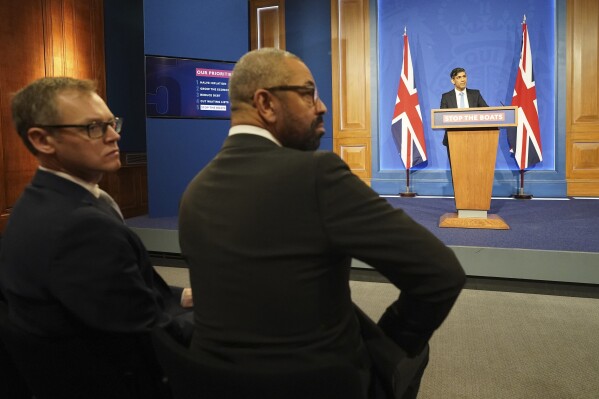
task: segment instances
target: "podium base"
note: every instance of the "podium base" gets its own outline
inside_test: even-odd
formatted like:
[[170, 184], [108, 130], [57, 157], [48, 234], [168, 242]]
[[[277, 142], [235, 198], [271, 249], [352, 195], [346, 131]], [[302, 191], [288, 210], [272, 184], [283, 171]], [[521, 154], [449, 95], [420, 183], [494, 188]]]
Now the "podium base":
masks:
[[459, 218], [457, 213], [446, 213], [440, 217], [439, 227], [444, 228], [460, 228], [483, 229], [494, 229], [505, 230], [510, 229], [509, 225], [499, 216], [494, 214], [490, 214], [485, 218]]

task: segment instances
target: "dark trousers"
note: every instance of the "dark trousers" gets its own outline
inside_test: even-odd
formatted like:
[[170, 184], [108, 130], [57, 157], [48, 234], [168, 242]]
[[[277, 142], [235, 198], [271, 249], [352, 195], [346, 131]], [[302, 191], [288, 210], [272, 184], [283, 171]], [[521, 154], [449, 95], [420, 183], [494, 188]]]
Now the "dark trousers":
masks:
[[389, 338], [381, 328], [360, 309], [355, 305], [356, 314], [359, 321], [363, 340], [372, 360], [373, 368], [373, 375], [370, 393], [370, 397], [374, 399], [413, 399], [417, 397], [423, 375], [429, 359], [429, 349], [427, 345], [422, 352], [413, 357], [409, 357], [396, 343]]

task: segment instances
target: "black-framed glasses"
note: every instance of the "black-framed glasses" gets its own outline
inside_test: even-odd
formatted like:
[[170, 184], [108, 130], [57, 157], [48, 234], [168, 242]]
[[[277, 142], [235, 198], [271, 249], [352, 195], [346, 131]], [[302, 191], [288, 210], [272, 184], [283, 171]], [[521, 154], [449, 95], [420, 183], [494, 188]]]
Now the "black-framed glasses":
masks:
[[89, 124], [81, 125], [70, 124], [58, 125], [38, 125], [37, 127], [54, 129], [61, 128], [72, 128], [85, 129], [89, 138], [92, 139], [98, 139], [103, 138], [106, 134], [109, 126], [113, 128], [117, 133], [120, 133], [122, 128], [123, 122], [123, 118], [115, 117], [114, 119], [108, 122], [93, 122]]
[[272, 91], [292, 91], [296, 92], [301, 95], [309, 97], [312, 101], [312, 105], [315, 106], [319, 99], [317, 88], [314, 86], [307, 85], [303, 86], [297, 85], [282, 85], [266, 88], [263, 90]]

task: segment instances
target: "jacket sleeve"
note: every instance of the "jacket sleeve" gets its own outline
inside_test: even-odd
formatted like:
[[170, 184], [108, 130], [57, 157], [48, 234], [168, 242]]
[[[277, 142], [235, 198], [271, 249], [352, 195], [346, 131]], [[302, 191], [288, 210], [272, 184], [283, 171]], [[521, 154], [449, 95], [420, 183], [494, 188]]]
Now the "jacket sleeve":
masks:
[[444, 93], [441, 98], [440, 109], [449, 108], [449, 106], [447, 101], [447, 97]]
[[126, 226], [102, 214], [79, 209], [65, 228], [52, 261], [50, 274], [52, 294], [78, 319], [90, 328], [113, 332], [142, 332], [147, 331], [164, 317], [162, 297], [154, 288], [154, 275], [145, 255], [145, 250]]
[[395, 209], [352, 173], [344, 162], [334, 153], [322, 153], [318, 158], [318, 188], [323, 225], [334, 250], [360, 260], [375, 268], [400, 290], [400, 297], [387, 311], [388, 316], [383, 328], [408, 354], [416, 354], [425, 346], [435, 329], [439, 327], [450, 311], [465, 282], [465, 274], [454, 253], [428, 230], [416, 222], [400, 209]]
[[479, 107], [488, 107], [488, 106], [481, 94], [479, 90], [477, 98], [478, 99], [477, 104], [476, 106]]

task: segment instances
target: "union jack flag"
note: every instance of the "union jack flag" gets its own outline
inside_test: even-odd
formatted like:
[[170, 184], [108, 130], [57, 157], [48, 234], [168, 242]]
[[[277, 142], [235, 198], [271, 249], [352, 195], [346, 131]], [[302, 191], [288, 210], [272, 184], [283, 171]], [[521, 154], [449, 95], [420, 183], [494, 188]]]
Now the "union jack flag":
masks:
[[510, 151], [514, 153], [515, 159], [520, 169], [523, 170], [537, 163], [542, 161], [542, 151], [540, 129], [537, 104], [537, 97], [533, 71], [532, 56], [526, 21], [526, 16], [522, 24], [523, 33], [522, 36], [522, 45], [520, 61], [511, 105], [518, 106], [518, 123], [517, 128], [512, 128], [508, 129], [508, 140]]
[[402, 160], [407, 170], [416, 165], [427, 160], [426, 147], [423, 124], [415, 82], [412, 64], [411, 54], [408, 41], [408, 37], [404, 30], [403, 64], [402, 62], [401, 76], [395, 104], [391, 128], [393, 136]]

